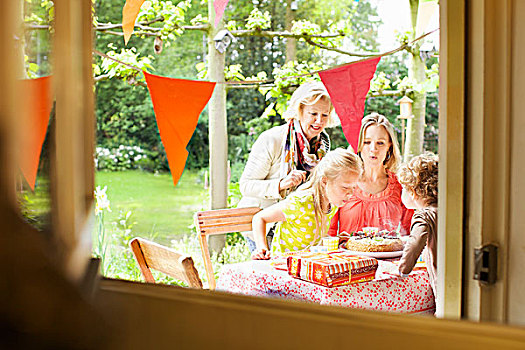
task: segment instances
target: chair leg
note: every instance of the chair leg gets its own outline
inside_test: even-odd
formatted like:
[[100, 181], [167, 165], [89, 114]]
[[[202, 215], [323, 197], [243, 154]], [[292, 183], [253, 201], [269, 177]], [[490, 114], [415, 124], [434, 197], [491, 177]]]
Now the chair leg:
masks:
[[205, 268], [208, 280], [209, 289], [213, 291], [216, 287], [215, 278], [210, 256], [207, 240], [205, 235], [199, 235], [199, 240]]

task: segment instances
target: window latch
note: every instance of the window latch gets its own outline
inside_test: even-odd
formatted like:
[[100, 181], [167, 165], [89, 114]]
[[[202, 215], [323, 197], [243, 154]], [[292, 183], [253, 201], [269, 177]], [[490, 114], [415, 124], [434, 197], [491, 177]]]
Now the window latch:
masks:
[[493, 244], [488, 244], [478, 248], [474, 249], [474, 274], [473, 278], [478, 281], [482, 284], [487, 285], [491, 285], [495, 283], [497, 279], [497, 259], [498, 247]]

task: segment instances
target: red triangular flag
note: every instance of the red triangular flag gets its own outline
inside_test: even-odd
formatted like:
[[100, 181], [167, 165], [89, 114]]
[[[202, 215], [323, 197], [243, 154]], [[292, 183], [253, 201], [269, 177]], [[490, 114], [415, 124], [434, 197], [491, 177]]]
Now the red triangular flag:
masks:
[[370, 82], [376, 70], [380, 57], [350, 64], [318, 73], [330, 96], [336, 112], [340, 119], [344, 135], [351, 146], [357, 152], [357, 146], [361, 120], [363, 116], [366, 96], [370, 88]]
[[23, 131], [25, 136], [21, 139], [20, 158], [20, 168], [24, 177], [33, 191], [35, 186], [40, 156], [49, 123], [50, 114], [52, 107], [51, 84], [51, 76], [34, 79], [25, 79], [20, 81], [21, 85], [22, 93], [25, 98], [25, 104], [22, 108], [23, 114], [22, 119], [26, 125]]
[[192, 136], [196, 127], [200, 114], [210, 99], [216, 84], [211, 82], [177, 79], [162, 77], [154, 75], [144, 72], [153, 105], [161, 139], [166, 152], [174, 184], [176, 185], [184, 169], [188, 154], [186, 147]]
[[216, 15], [215, 18], [215, 26], [216, 28], [221, 19], [225, 10], [226, 5], [227, 7], [228, 1], [229, 0], [214, 0], [213, 3]]

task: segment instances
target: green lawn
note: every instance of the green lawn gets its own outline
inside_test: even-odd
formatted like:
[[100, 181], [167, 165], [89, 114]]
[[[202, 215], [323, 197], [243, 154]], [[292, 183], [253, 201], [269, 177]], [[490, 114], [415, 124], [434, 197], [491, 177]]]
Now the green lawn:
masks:
[[131, 221], [137, 223], [133, 228], [133, 235], [147, 237], [153, 237], [160, 243], [168, 244], [173, 239], [189, 233], [188, 227], [193, 221], [193, 213], [207, 206], [207, 196], [202, 184], [196, 173], [185, 171], [177, 186], [174, 185], [170, 174], [155, 174], [138, 171], [125, 171], [121, 172], [96, 172], [96, 185], [102, 187], [107, 186], [107, 194], [112, 212], [105, 214], [106, 227], [111, 223], [117, 221], [120, 212], [132, 211]]

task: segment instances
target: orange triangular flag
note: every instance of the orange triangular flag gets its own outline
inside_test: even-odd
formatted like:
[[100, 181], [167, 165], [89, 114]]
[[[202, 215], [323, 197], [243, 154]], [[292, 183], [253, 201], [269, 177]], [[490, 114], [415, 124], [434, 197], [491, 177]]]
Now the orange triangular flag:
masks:
[[173, 179], [174, 185], [176, 185], [184, 169], [188, 154], [186, 147], [192, 136], [197, 125], [198, 119], [200, 114], [210, 99], [216, 84], [211, 82], [207, 82], [190, 80], [167, 78], [154, 75], [144, 72], [153, 105], [161, 139], [165, 149]]
[[135, 22], [141, 7], [145, 0], [127, 0], [123, 8], [122, 15], [122, 26], [124, 35], [125, 43], [126, 45], [129, 40], [134, 30]]
[[51, 76], [34, 79], [26, 79], [21, 81], [21, 85], [22, 93], [26, 100], [25, 106], [22, 107], [23, 119], [25, 126], [23, 130], [24, 136], [21, 140], [20, 157], [20, 166], [22, 173], [32, 190], [34, 190], [42, 146], [45, 139], [52, 107], [51, 84]]

